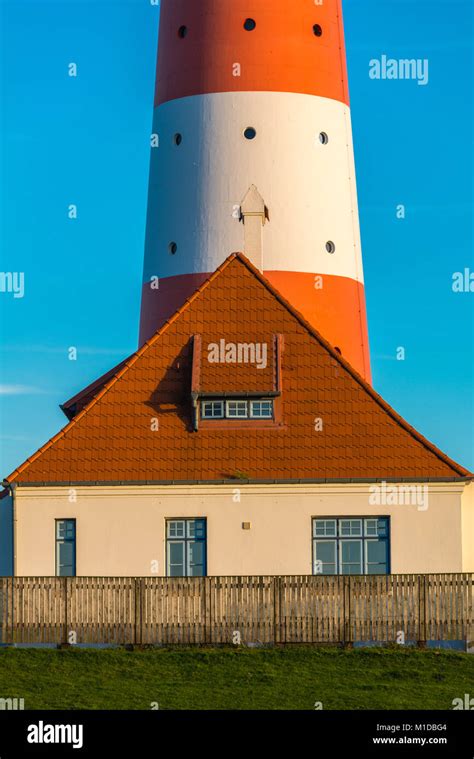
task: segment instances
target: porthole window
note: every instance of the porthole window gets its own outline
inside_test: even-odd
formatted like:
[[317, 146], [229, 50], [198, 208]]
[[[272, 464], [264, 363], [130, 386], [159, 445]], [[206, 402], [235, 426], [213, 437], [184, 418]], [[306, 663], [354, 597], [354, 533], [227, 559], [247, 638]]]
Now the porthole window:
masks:
[[187, 35], [188, 31], [187, 27], [183, 25], [183, 26], [180, 27], [178, 31], [178, 35], [180, 39], [184, 39]]
[[326, 251], [331, 254], [335, 253], [336, 247], [334, 243], [335, 242], [329, 241], [326, 244]]
[[169, 252], [171, 255], [175, 255], [177, 251], [177, 246], [176, 242], [172, 241], [174, 242], [170, 242], [168, 248]]
[[256, 137], [256, 130], [252, 127], [247, 127], [244, 132], [245, 139], [252, 140]]
[[318, 37], [322, 36], [323, 31], [322, 28], [319, 24], [315, 24], [314, 26], [313, 24], [313, 31], [314, 35]]
[[319, 141], [320, 139], [321, 144], [326, 145], [328, 144], [329, 140], [328, 134], [324, 132], [321, 132], [319, 136]]
[[247, 31], [252, 31], [256, 28], [256, 24], [255, 20], [251, 18], [247, 18], [244, 23], [244, 29]]
[[176, 133], [174, 136], [173, 140], [175, 145], [178, 146], [182, 143], [182, 136], [180, 133]]

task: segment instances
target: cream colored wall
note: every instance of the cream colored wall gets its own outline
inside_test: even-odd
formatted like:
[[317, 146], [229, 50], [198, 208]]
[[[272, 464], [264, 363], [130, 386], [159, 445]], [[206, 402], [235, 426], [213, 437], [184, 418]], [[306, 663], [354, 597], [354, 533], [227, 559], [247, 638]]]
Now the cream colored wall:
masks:
[[464, 490], [462, 497], [462, 523], [463, 545], [463, 571], [468, 572], [474, 572], [474, 482], [471, 482]]
[[[153, 575], [152, 561], [158, 562], [158, 575], [166, 574], [165, 555], [165, 519], [176, 517], [206, 517], [208, 521], [208, 575], [271, 574], [312, 574], [311, 517], [316, 516], [391, 516], [391, 572], [396, 573], [458, 572], [472, 563], [472, 539], [468, 555], [468, 539], [461, 534], [462, 523], [469, 527], [465, 511], [461, 514], [461, 497], [463, 485], [450, 484], [430, 485], [428, 510], [419, 510], [414, 505], [370, 505], [369, 485], [242, 486], [233, 488], [224, 486], [169, 487], [89, 487], [71, 491], [67, 488], [17, 488], [15, 497], [17, 526], [16, 575], [55, 575], [55, 550], [54, 519], [59, 518], [77, 518], [77, 575]], [[248, 532], [241, 528], [244, 521], [252, 522]]]

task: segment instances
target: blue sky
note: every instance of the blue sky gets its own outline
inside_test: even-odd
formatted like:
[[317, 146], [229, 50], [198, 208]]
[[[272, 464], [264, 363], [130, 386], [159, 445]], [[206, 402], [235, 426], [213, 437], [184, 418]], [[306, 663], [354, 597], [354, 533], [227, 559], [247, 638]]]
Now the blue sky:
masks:
[[[130, 353], [137, 345], [158, 20], [159, 10], [148, 1], [58, 0], [52, 1], [0, 0], [0, 243], [2, 271], [25, 272], [24, 298], [0, 292], [0, 365], [1, 475], [5, 476], [63, 426], [66, 419], [57, 406]], [[473, 130], [472, 0], [345, 0], [344, 6], [361, 225], [374, 384], [378, 392], [428, 438], [461, 463], [474, 469], [473, 410], [474, 350], [473, 293], [453, 293], [452, 274], [474, 266], [472, 258], [473, 168]], [[370, 80], [369, 61], [384, 54], [392, 58], [429, 59], [429, 83], [424, 87], [413, 81]], [[77, 204], [78, 219], [68, 220], [68, 205]], [[396, 219], [397, 204], [406, 206], [406, 219]], [[77, 63], [78, 77], [68, 77], [68, 63]], [[77, 347], [77, 361], [69, 361], [68, 348]], [[396, 360], [398, 347], [405, 347], [405, 361]]]

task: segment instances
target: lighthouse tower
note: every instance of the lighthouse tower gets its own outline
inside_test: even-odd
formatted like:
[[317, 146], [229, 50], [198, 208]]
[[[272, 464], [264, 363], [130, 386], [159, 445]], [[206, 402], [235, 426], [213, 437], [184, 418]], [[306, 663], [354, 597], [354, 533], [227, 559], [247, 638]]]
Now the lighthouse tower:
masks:
[[162, 0], [150, 173], [140, 340], [144, 343], [232, 252], [243, 251], [285, 298], [367, 379], [371, 380], [351, 124], [348, 93], [341, 0]]

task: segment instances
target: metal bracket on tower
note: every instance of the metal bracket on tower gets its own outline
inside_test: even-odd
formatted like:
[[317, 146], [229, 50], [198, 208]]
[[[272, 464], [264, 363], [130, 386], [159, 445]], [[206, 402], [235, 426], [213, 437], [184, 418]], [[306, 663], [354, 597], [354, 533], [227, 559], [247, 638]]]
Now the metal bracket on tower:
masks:
[[241, 218], [244, 224], [244, 253], [259, 270], [263, 272], [263, 237], [262, 230], [268, 217], [268, 212], [263, 199], [255, 185], [251, 185], [241, 203]]

